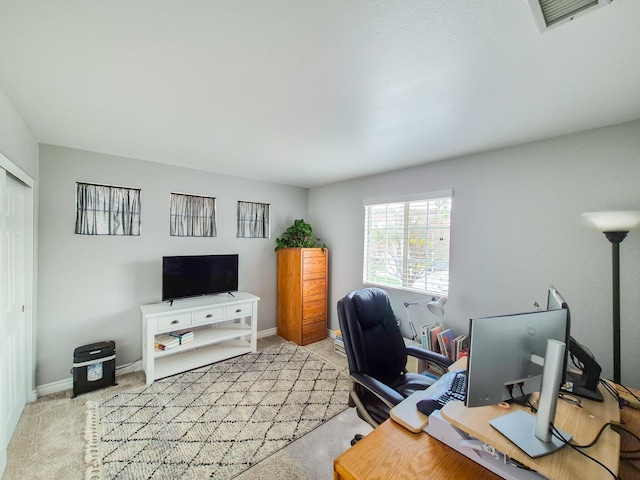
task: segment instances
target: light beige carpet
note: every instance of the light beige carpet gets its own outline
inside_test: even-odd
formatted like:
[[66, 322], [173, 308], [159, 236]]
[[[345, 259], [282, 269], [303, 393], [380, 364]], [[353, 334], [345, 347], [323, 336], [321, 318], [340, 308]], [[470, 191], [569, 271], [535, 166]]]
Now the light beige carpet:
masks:
[[[117, 376], [118, 385], [71, 398], [71, 390], [41, 397], [35, 402], [27, 405], [9, 445], [7, 466], [1, 480], [80, 480], [85, 478], [86, 464], [84, 460], [85, 441], [84, 437], [86, 401], [99, 402], [119, 392], [124, 392], [144, 385], [144, 374], [140, 372]], [[244, 480], [264, 480], [273, 478], [273, 472], [278, 472], [278, 478], [284, 480], [331, 479], [332, 460], [349, 447], [349, 441], [355, 433], [366, 433], [371, 429], [358, 419], [350, 409], [246, 471], [237, 478]], [[333, 352], [333, 343], [331, 338], [305, 347], [339, 368], [346, 370], [346, 358]], [[259, 350], [284, 341], [276, 336], [258, 339]], [[328, 444], [311, 456], [307, 455], [310, 441], [312, 445]]]
[[88, 471], [87, 480], [105, 480], [170, 479], [174, 480], [231, 479], [322, 424], [347, 408], [348, 382], [345, 373], [308, 350], [291, 343], [282, 343], [257, 352], [241, 356], [159, 380], [150, 385], [117, 394], [99, 403], [90, 403], [88, 413], [88, 458], [92, 466]]

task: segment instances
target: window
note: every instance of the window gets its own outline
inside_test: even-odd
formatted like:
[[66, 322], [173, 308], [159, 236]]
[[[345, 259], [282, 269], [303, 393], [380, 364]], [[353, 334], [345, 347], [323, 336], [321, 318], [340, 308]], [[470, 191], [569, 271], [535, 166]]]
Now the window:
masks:
[[83, 183], [77, 182], [76, 197], [76, 212], [75, 233], [87, 235], [123, 235], [140, 236], [140, 189], [102, 185]]
[[450, 241], [451, 191], [442, 191], [395, 198], [365, 201], [365, 210], [364, 271], [363, 276], [364, 283], [387, 287], [416, 291], [443, 296], [448, 296], [449, 278], [449, 247]]
[[216, 218], [216, 198], [210, 197], [173, 193], [171, 193], [170, 208], [170, 236], [177, 236], [202, 237], [217, 237]]
[[261, 203], [238, 201], [237, 206], [237, 238], [270, 238], [270, 204]]

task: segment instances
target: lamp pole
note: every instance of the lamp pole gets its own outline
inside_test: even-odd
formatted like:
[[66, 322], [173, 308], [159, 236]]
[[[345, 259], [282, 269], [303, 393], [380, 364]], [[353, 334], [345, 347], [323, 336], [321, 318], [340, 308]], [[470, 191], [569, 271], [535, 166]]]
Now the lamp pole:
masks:
[[613, 354], [614, 382], [620, 384], [621, 355], [620, 354], [620, 274], [619, 261], [619, 245], [626, 236], [628, 232], [603, 232], [606, 237], [612, 244], [612, 306], [613, 328]]
[[612, 306], [613, 328], [613, 347], [614, 381], [620, 385], [621, 356], [620, 353], [620, 278], [619, 255], [619, 245], [630, 231], [640, 225], [640, 211], [628, 211], [608, 211], [584, 213], [582, 215], [593, 223], [606, 237], [612, 243]]

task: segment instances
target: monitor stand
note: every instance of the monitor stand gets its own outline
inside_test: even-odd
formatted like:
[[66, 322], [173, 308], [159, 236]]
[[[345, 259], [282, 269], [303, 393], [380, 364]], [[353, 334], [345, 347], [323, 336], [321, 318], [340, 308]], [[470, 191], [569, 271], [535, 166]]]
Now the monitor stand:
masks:
[[[536, 424], [536, 416], [528, 413], [522, 410], [517, 411], [490, 421], [490, 424], [522, 450], [529, 456], [533, 458], [539, 457], [556, 451], [565, 446], [563, 441], [554, 436], [551, 437], [549, 442], [545, 442], [536, 437], [534, 433]], [[572, 438], [571, 434], [558, 429], [558, 432], [568, 441]]]
[[604, 401], [604, 398], [600, 391], [596, 388], [596, 390], [591, 390], [583, 386], [579, 385], [582, 376], [580, 374], [576, 374], [568, 373], [567, 376], [568, 381], [574, 385], [572, 387], [567, 389], [563, 389], [565, 392], [595, 401], [602, 402]]
[[522, 410], [518, 410], [490, 421], [490, 425], [496, 429], [532, 458], [539, 457], [556, 451], [563, 447], [573, 437], [569, 433], [556, 429], [563, 440], [551, 434], [551, 426], [555, 418], [556, 409], [558, 398], [558, 387], [562, 379], [565, 344], [556, 340], [548, 339], [545, 354], [541, 388], [536, 416]]

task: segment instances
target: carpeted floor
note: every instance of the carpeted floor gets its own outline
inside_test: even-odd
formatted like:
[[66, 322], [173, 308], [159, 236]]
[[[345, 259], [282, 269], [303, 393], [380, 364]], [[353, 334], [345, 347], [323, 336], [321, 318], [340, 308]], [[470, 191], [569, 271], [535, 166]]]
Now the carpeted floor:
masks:
[[148, 386], [117, 394], [100, 402], [90, 402], [87, 436], [93, 441], [87, 451], [91, 454], [92, 466], [87, 477], [93, 480], [119, 479], [123, 480], [156, 479], [188, 480], [217, 478], [230, 479], [309, 432], [347, 408], [348, 384], [345, 373], [308, 350], [291, 343], [283, 343], [265, 349], [159, 380]]
[[[117, 377], [118, 385], [79, 396], [73, 400], [69, 391], [43, 397], [26, 407], [8, 448], [8, 462], [2, 480], [69, 480], [85, 478], [84, 445], [85, 405], [88, 400], [98, 402], [115, 394], [144, 386], [144, 373], [138, 372]], [[317, 480], [331, 480], [333, 459], [349, 448], [349, 442], [355, 433], [367, 434], [372, 429], [355, 415], [354, 409], [348, 409], [236, 477], [242, 480], [263, 480], [277, 478], [285, 480], [302, 479]], [[346, 369], [346, 358], [334, 353], [331, 339], [305, 347], [340, 368]], [[260, 350], [283, 341], [278, 337], [269, 337], [258, 340]]]

